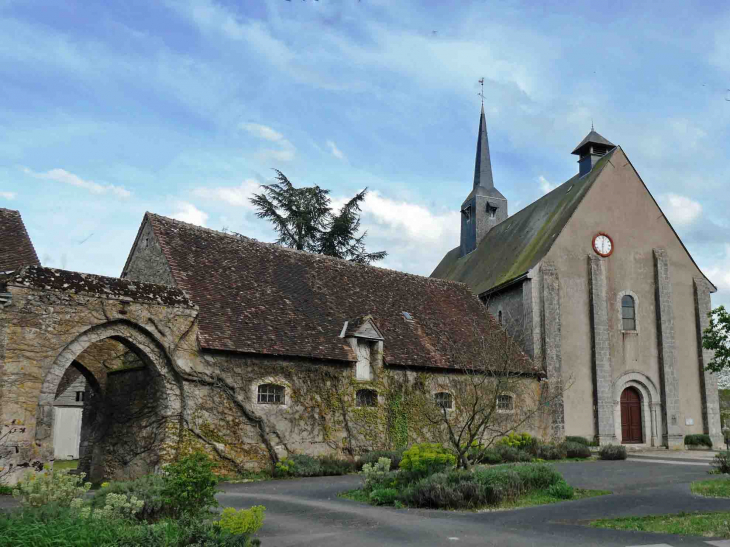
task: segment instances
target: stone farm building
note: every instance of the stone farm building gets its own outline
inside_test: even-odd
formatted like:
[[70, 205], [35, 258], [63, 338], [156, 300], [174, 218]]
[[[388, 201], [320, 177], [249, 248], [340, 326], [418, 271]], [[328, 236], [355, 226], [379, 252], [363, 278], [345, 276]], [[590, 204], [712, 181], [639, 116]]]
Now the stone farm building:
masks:
[[579, 174], [512, 216], [493, 182], [485, 116], [481, 111], [473, 189], [461, 207], [461, 240], [428, 278], [296, 251], [146, 213], [120, 279], [41, 267], [18, 212], [0, 209], [0, 436], [0, 467], [18, 470], [53, 460], [59, 424], [56, 419], [72, 385], [84, 385], [79, 443], [80, 466], [94, 477], [131, 477], [154, 470], [183, 451], [203, 448], [232, 472], [267, 466], [293, 453], [355, 455], [369, 449], [390, 447], [428, 438], [429, 430], [417, 427], [418, 415], [402, 416], [403, 393], [423, 393], [449, 406], [472, 361], [503, 353], [521, 385], [519, 393], [498, 393], [502, 421], [518, 420], [523, 408], [546, 407], [521, 426], [546, 439], [578, 434], [601, 442], [673, 447], [681, 445], [685, 433], [709, 433], [717, 445], [722, 442], [716, 377], [703, 371], [711, 355], [700, 346], [714, 287], [698, 268], [623, 151], [592, 130], [573, 152], [579, 156]]
[[[261, 468], [293, 453], [350, 455], [427, 438], [410, 429], [394, 440], [391, 410], [396, 386], [428, 378], [429, 397], [451, 397], [449, 385], [461, 370], [457, 355], [475, 349], [505, 351], [530, 399], [538, 400], [547, 387], [544, 376], [504, 332], [466, 285], [389, 270], [293, 250], [147, 213], [120, 279], [29, 265], [0, 264], [0, 357], [3, 366], [0, 408], [5, 429], [16, 428], [4, 458], [18, 468], [38, 466], [57, 455], [59, 403], [80, 375], [86, 380], [79, 442], [80, 465], [92, 478], [137, 476], [155, 469], [181, 451], [205, 449], [231, 471]], [[525, 427], [542, 436], [550, 435], [549, 417], [535, 415]], [[4, 232], [2, 245], [32, 247], [25, 231], [16, 229], [12, 237]], [[500, 402], [519, 414], [521, 393], [504, 393]], [[2, 215], [20, 220], [18, 213], [0, 209]]]

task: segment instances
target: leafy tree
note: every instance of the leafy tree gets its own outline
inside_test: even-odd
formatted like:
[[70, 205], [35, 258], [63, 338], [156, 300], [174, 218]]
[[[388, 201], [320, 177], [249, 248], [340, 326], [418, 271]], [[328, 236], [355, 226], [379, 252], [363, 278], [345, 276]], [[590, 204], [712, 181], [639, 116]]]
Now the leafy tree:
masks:
[[727, 372], [730, 368], [730, 314], [723, 306], [719, 306], [709, 314], [709, 325], [705, 330], [703, 334], [703, 348], [714, 351], [714, 357], [706, 366], [707, 370], [718, 373]]
[[361, 263], [369, 263], [381, 260], [388, 255], [385, 251], [368, 253], [365, 248], [366, 231], [359, 235], [361, 205], [367, 193], [367, 188], [357, 194], [342, 206], [338, 212], [333, 212], [328, 191], [317, 186], [296, 188], [281, 171], [275, 169], [277, 182], [262, 186], [262, 193], [254, 195], [250, 201], [257, 208], [257, 217], [271, 221], [278, 236], [276, 243], [299, 250], [322, 254]]

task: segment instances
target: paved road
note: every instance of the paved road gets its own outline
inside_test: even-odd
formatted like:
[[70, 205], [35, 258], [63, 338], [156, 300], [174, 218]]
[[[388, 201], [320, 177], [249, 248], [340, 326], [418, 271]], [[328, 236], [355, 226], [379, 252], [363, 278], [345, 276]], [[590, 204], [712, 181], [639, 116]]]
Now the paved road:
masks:
[[569, 483], [576, 487], [612, 490], [614, 495], [508, 511], [472, 512], [414, 510], [373, 507], [337, 497], [337, 493], [358, 487], [360, 480], [357, 476], [305, 479], [226, 485], [220, 499], [223, 505], [244, 508], [259, 504], [267, 506], [266, 522], [259, 534], [265, 546], [287, 547], [295, 545], [325, 547], [355, 547], [397, 545], [426, 547], [439, 545], [468, 546], [564, 546], [593, 545], [626, 547], [643, 545], [686, 546], [729, 545], [700, 538], [595, 529], [585, 526], [585, 522], [596, 518], [696, 511], [730, 510], [730, 500], [710, 499], [693, 496], [688, 488], [691, 481], [714, 477], [707, 474], [709, 467], [684, 465], [680, 462], [660, 463], [638, 460], [634, 461], [566, 463], [556, 465]]

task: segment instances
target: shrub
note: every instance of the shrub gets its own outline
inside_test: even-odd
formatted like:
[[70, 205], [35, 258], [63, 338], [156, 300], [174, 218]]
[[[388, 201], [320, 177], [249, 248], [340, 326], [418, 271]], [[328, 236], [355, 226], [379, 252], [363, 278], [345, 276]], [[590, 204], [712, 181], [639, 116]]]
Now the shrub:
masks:
[[355, 471], [355, 463], [349, 460], [328, 456], [325, 456], [318, 458], [320, 465], [320, 474], [323, 476], [331, 476], [348, 474]]
[[549, 487], [563, 480], [561, 475], [553, 466], [545, 464], [531, 464], [529, 465], [521, 465], [513, 466], [513, 470], [517, 473], [521, 480], [527, 490], [541, 490]]
[[625, 460], [627, 457], [627, 452], [625, 447], [621, 445], [614, 445], [611, 444], [602, 446], [599, 450], [599, 458], [603, 460]]
[[137, 519], [152, 522], [170, 514], [163, 500], [163, 492], [165, 485], [165, 479], [160, 475], [150, 474], [131, 481], [102, 483], [102, 489], [92, 498], [91, 503], [92, 510], [104, 507], [106, 503], [106, 497], [110, 494], [124, 494], [132, 496], [144, 502], [142, 508], [135, 515]]
[[104, 546], [125, 547], [248, 547], [259, 544], [258, 540], [252, 539], [246, 534], [233, 535], [216, 524], [199, 519], [184, 518], [178, 521], [163, 521], [157, 524], [135, 523], [119, 519], [81, 519], [75, 510], [61, 507], [55, 504], [48, 504], [40, 507], [28, 508], [10, 513], [0, 512], [0, 536], [2, 545], [11, 545], [21, 547], [53, 546], [96, 547]]
[[498, 445], [495, 449], [496, 454], [500, 457], [500, 461], [505, 463], [528, 462], [532, 461], [532, 455], [526, 451], [507, 445]]
[[716, 453], [711, 463], [717, 473], [730, 474], [730, 452], [726, 451]]
[[206, 454], [197, 452], [165, 467], [164, 484], [162, 492], [163, 500], [174, 516], [190, 515], [195, 516], [207, 511], [211, 508], [217, 507], [218, 503], [214, 497], [217, 492], [216, 486], [219, 480], [213, 472], [214, 464]]
[[220, 519], [216, 524], [228, 532], [235, 535], [239, 535], [243, 534], [250, 535], [259, 530], [263, 524], [264, 520], [265, 506], [258, 505], [246, 510], [238, 510], [229, 507], [223, 510]]
[[474, 463], [484, 463], [492, 465], [503, 463], [503, 459], [501, 453], [497, 449], [493, 448], [483, 449], [478, 455], [477, 458], [473, 459]]
[[400, 469], [410, 474], [414, 477], [422, 477], [451, 468], [455, 465], [456, 457], [440, 444], [423, 443], [414, 445], [403, 453], [403, 457], [400, 463]]
[[110, 493], [104, 496], [104, 505], [93, 511], [90, 504], [86, 503], [80, 498], [73, 500], [71, 507], [79, 510], [79, 516], [86, 518], [90, 518], [108, 520], [120, 519], [125, 520], [131, 520], [144, 507], [144, 501], [138, 499], [132, 495]]
[[565, 442], [576, 443], [588, 446], [590, 445], [590, 441], [587, 438], [579, 436], [568, 436], [565, 438]]
[[557, 460], [564, 459], [567, 455], [567, 451], [564, 445], [558, 445], [550, 443], [551, 444], [542, 444], [537, 447], [536, 456], [541, 459], [546, 460]]
[[518, 449], [528, 449], [532, 445], [534, 441], [532, 436], [527, 433], [519, 433], [511, 432], [508, 436], [501, 438], [496, 444], [499, 446], [509, 446]]
[[391, 463], [389, 459], [382, 456], [375, 465], [369, 463], [364, 465], [360, 474], [365, 477], [364, 488], [366, 491], [370, 491], [378, 487], [382, 486], [386, 477], [390, 475], [390, 467]]
[[695, 434], [691, 435], [686, 435], [684, 439], [684, 444], [688, 446], [705, 446], [709, 448], [713, 446], [711, 438], [708, 434]]
[[390, 459], [392, 468], [398, 468], [402, 459], [404, 450], [382, 450], [369, 452], [362, 455], [357, 463], [357, 470], [360, 471], [365, 464], [370, 463], [372, 464], [377, 462], [380, 458], [384, 457]]
[[397, 499], [399, 495], [398, 491], [394, 488], [378, 488], [371, 491], [369, 498], [370, 502], [376, 505], [393, 505]]
[[40, 473], [27, 472], [22, 480], [18, 483], [13, 491], [13, 497], [19, 501], [23, 507], [38, 507], [46, 504], [53, 503], [61, 507], [70, 507], [74, 499], [82, 499], [91, 487], [91, 483], [83, 483], [84, 473], [77, 475], [70, 475], [69, 470], [46, 470]]
[[574, 442], [565, 442], [564, 447], [566, 451], [567, 457], [572, 458], [588, 458], [592, 455], [590, 449], [587, 444], [578, 443]]
[[551, 486], [547, 489], [548, 494], [554, 497], [561, 499], [572, 499], [574, 495], [574, 489], [566, 481], [562, 480], [561, 481]]
[[507, 500], [511, 500], [531, 491], [547, 489], [563, 481], [561, 475], [549, 465], [529, 464], [476, 469], [474, 472], [458, 470], [433, 474], [422, 479], [404, 489], [399, 497], [400, 501], [410, 506], [432, 508], [473, 508], [488, 505], [496, 505]]

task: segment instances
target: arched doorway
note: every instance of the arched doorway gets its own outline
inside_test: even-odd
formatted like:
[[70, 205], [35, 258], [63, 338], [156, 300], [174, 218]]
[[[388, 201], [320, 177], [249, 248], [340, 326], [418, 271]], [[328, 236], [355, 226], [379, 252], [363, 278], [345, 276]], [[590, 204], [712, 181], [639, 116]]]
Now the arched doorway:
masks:
[[621, 398], [620, 397], [622, 444], [643, 443], [642, 431], [643, 433], [641, 397], [639, 391], [633, 387], [628, 387], [622, 391]]
[[89, 329], [76, 338], [57, 356], [41, 387], [36, 423], [36, 445], [40, 447], [44, 461], [50, 461], [55, 455], [54, 438], [56, 434], [54, 404], [67, 370], [71, 365], [87, 373], [88, 384], [97, 389], [88, 389], [90, 397], [84, 398], [79, 443], [78, 466], [91, 480], [110, 479], [129, 479], [152, 472], [160, 466], [162, 457], [177, 445], [177, 432], [179, 428], [181, 392], [168, 356], [161, 344], [147, 331], [138, 325], [124, 321], [115, 321]]

